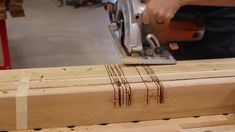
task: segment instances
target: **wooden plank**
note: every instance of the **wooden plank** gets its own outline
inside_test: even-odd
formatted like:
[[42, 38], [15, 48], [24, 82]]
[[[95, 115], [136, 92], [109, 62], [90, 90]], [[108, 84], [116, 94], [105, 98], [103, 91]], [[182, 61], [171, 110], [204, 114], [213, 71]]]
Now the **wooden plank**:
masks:
[[[62, 78], [60, 79], [58, 78], [52, 79], [52, 77], [48, 78], [46, 76], [50, 74], [45, 74], [40, 77], [41, 78], [35, 79], [31, 79], [30, 89], [47, 88], [59, 87], [64, 86], [62, 87], [78, 86], [99, 85], [106, 85], [110, 84], [110, 81], [108, 76], [104, 77], [103, 76], [99, 77], [78, 77], [70, 76], [72, 77], [68, 77], [66, 76], [70, 74], [63, 75], [67, 78], [62, 77], [64, 76], [62, 75], [58, 75]], [[190, 72], [170, 73], [159, 73], [161, 74], [156, 73], [156, 74], [162, 82], [163, 81], [185, 80], [194, 79], [208, 78], [227, 77], [231, 77], [235, 76], [235, 70], [231, 69], [233, 70], [218, 70], [206, 71]], [[138, 71], [132, 71], [137, 69], [133, 68], [131, 69], [129, 68], [125, 69], [124, 67], [124, 72], [128, 74], [125, 75], [128, 82], [133, 83], [141, 83], [142, 81], [137, 72]], [[11, 82], [0, 82], [0, 90], [16, 90], [18, 85], [17, 79], [20, 76], [20, 72], [17, 71], [17, 78], [14, 75], [15, 80]], [[144, 70], [139, 68], [138, 68], [142, 76], [146, 81], [150, 82], [151, 80]], [[131, 74], [129, 74], [129, 71], [131, 71]], [[31, 74], [33, 74], [32, 71]]]
[[3, 130], [7, 130], [11, 129], [11, 131], [13, 127], [14, 129], [16, 125], [16, 110], [15, 112], [16, 108], [15, 101], [14, 95], [15, 97], [15, 92], [11, 91], [6, 91], [8, 92], [0, 92], [0, 129]]
[[8, 2], [7, 6], [9, 10], [12, 17], [24, 17], [25, 15], [23, 7], [23, 0], [8, 0]]
[[[28, 73], [29, 71], [31, 75], [31, 80], [42, 80], [42, 76], [44, 80], [53, 79], [62, 79], [81, 78], [102, 77], [107, 77], [107, 73], [103, 65], [99, 65], [101, 66], [91, 66], [69, 67], [53, 68], [31, 69], [27, 69]], [[235, 66], [235, 59], [216, 59], [218, 60], [213, 60], [207, 61], [209, 60], [189, 61], [179, 61], [177, 65], [155, 66], [151, 66], [151, 67], [157, 74], [162, 73], [169, 73], [190, 72], [206, 71], [223, 70], [228, 70], [235, 69], [234, 64]], [[0, 82], [5, 81], [7, 82], [12, 81], [16, 81], [20, 78], [21, 70], [13, 70], [11, 71], [1, 71], [4, 76], [0, 76]], [[137, 75], [136, 70], [132, 67], [124, 67], [123, 71], [128, 71], [128, 75]]]
[[[115, 65], [109, 66], [109, 70], [113, 68], [113, 73], [121, 75], [110, 77], [106, 66], [92, 66], [40, 69], [31, 69], [25, 70], [30, 81], [28, 93], [28, 124], [29, 128], [43, 128], [74, 125], [85, 125], [106, 123], [125, 122], [140, 120], [151, 120], [167, 118], [172, 118], [229, 113], [235, 113], [235, 64], [234, 59], [219, 60], [195, 61], [182, 62], [173, 66], [158, 66], [128, 67]], [[19, 86], [22, 70], [15, 70], [11, 71], [0, 71], [0, 105], [0, 122], [0, 130], [12, 130], [16, 129], [15, 115], [16, 111], [15, 97]], [[160, 87], [156, 77], [160, 80], [165, 90], [161, 90], [164, 95], [160, 99]], [[112, 85], [110, 79], [114, 81], [114, 77], [118, 80], [117, 84]], [[164, 98], [164, 104], [159, 102]], [[151, 68], [155, 73], [149, 72]], [[11, 115], [8, 119], [6, 115]]]
[[[113, 100], [113, 91], [111, 86], [104, 86], [88, 87], [90, 86], [75, 88], [77, 87], [66, 89], [53, 89], [30, 91], [29, 102], [29, 119], [32, 124], [29, 124], [30, 128], [37, 128], [41, 126], [46, 127], [50, 127], [54, 125], [62, 126], [69, 125], [64, 122], [70, 122], [70, 125], [84, 125], [105, 123], [124, 122], [139, 120], [147, 120], [167, 118], [182, 117], [201, 115], [208, 115], [221, 113], [231, 113], [235, 111], [235, 90], [234, 86], [235, 78], [225, 78], [221, 79], [205, 80], [207, 79], [199, 80], [177, 81], [164, 83], [166, 93], [166, 102], [163, 104], [158, 104], [156, 100], [156, 89], [152, 83], [149, 92], [149, 104], [146, 103], [146, 89], [143, 89], [144, 85], [136, 84], [132, 84], [132, 107], [114, 107]], [[45, 119], [50, 119], [50, 122], [45, 122]], [[47, 111], [53, 111], [49, 115]]]
[[[43, 129], [42, 128], [43, 132], [53, 132], [57, 131], [64, 132], [69, 132], [73, 131], [78, 132], [111, 132], [109, 131], [116, 132], [144, 132], [142, 131], [150, 132], [154, 132], [158, 131], [163, 132], [234, 132], [235, 130], [235, 115], [231, 114], [232, 115], [220, 115], [208, 116], [198, 117], [182, 118], [166, 120], [155, 120], [151, 121], [135, 122], [124, 123], [112, 124], [102, 125], [80, 126], [71, 126], [59, 128]], [[32, 130], [26, 130], [24, 131], [19, 131], [22, 132], [29, 132]]]

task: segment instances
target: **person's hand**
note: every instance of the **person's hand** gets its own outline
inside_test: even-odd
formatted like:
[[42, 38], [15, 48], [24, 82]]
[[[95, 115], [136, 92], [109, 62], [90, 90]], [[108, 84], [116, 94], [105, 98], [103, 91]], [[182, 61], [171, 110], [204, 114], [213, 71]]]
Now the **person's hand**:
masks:
[[144, 9], [143, 18], [143, 23], [146, 24], [155, 23], [155, 22], [159, 24], [167, 23], [172, 19], [179, 8], [183, 5], [182, 0], [145, 0], [147, 1], [147, 5], [145, 11]]
[[161, 44], [165, 44], [168, 40], [168, 35], [169, 31], [170, 21], [174, 16], [177, 11], [182, 5], [181, 0], [146, 0], [147, 2], [146, 9], [144, 10], [143, 17], [143, 23], [146, 24], [150, 25], [150, 26], [153, 30], [154, 35], [156, 36], [160, 43]]

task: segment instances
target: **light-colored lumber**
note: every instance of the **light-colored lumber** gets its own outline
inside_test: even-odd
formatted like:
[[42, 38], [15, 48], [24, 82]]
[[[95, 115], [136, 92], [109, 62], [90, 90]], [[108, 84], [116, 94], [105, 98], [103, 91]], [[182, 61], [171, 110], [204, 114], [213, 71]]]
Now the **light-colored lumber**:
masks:
[[[53, 132], [57, 131], [64, 132], [73, 132], [71, 131], [78, 132], [234, 132], [235, 130], [235, 117], [234, 113], [229, 115], [220, 115], [208, 116], [198, 117], [182, 118], [166, 120], [155, 120], [151, 121], [135, 122], [124, 123], [112, 124], [102, 125], [80, 126], [72, 126], [57, 128], [46, 129], [42, 129], [43, 132]], [[25, 131], [19, 131], [22, 132], [29, 132], [32, 130], [27, 130]]]
[[[122, 79], [130, 84], [126, 89], [121, 90], [120, 98], [118, 98], [118, 85], [112, 85], [108, 75], [107, 66], [97, 66], [67, 67], [61, 68], [29, 69], [20, 70], [2, 71], [0, 73], [0, 130], [16, 130], [16, 97], [19, 87], [22, 83], [22, 73], [26, 71], [29, 82], [27, 101], [27, 123], [29, 129], [38, 128], [45, 128], [78, 125], [88, 125], [106, 123], [126, 122], [140, 120], [151, 120], [167, 118], [173, 118], [230, 113], [235, 113], [235, 59], [218, 59], [212, 60], [190, 61], [180, 62], [176, 65], [166, 66], [128, 66], [111, 65], [112, 68], [117, 67], [123, 72], [123, 76], [117, 76], [122, 87], [126, 86]], [[159, 85], [151, 77], [157, 77], [162, 83], [165, 91], [161, 90], [164, 95], [160, 99]], [[154, 74], [149, 75], [146, 70], [147, 67], [153, 70]], [[114, 70], [116, 74], [119, 71]], [[125, 95], [129, 93], [130, 97]], [[159, 101], [164, 99], [164, 102]], [[121, 105], [118, 104], [121, 100]]]
[[[66, 79], [77, 78], [98, 77], [107, 77], [107, 74], [105, 69], [103, 65], [99, 65], [101, 66], [91, 66], [69, 67], [53, 68], [31, 69], [27, 69], [28, 73], [29, 71], [31, 75], [31, 80], [39, 80], [43, 79], [41, 77], [48, 80], [51, 79]], [[207, 61], [209, 60], [189, 61], [184, 61], [180, 62], [176, 65], [153, 66], [150, 67], [153, 68], [156, 73], [169, 73], [190, 72], [206, 71], [223, 70], [228, 70], [235, 69], [234, 67], [235, 63], [235, 58], [231, 58], [233, 59], [218, 59]], [[6, 81], [9, 82], [14, 81], [18, 81], [20, 77], [21, 73], [21, 70], [14, 70], [12, 71], [1, 71], [1, 73], [5, 75], [4, 76], [0, 76], [0, 82]], [[125, 69], [123, 70], [128, 71], [128, 75], [136, 75], [136, 70], [131, 67], [124, 67]]]

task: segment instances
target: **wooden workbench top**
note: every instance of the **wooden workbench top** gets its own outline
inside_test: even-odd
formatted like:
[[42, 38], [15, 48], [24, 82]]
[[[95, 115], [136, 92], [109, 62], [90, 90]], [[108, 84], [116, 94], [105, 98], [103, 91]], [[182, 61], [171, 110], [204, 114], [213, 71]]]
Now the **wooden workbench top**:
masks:
[[23, 131], [17, 131], [20, 132], [43, 131], [44, 132], [235, 132], [235, 117], [234, 113], [229, 115], [216, 115], [212, 116], [194, 117], [185, 118], [158, 120], [148, 121], [138, 122], [138, 121], [126, 123], [112, 124], [93, 125], [89, 126], [70, 126], [58, 128], [44, 129], [27, 130]]

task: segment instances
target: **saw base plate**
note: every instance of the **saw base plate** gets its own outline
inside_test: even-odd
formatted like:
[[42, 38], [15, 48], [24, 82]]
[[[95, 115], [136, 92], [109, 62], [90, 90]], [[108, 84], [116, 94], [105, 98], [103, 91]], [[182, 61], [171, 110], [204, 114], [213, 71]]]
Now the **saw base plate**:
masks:
[[172, 65], [176, 64], [176, 60], [174, 58], [169, 52], [170, 51], [164, 50], [161, 55], [147, 56], [142, 56], [137, 53], [135, 53], [130, 56], [127, 55], [125, 50], [121, 43], [120, 42], [118, 36], [117, 30], [117, 26], [115, 24], [111, 24], [108, 26], [115, 43], [114, 46], [117, 50], [118, 52], [122, 63], [128, 65], [139, 65], [144, 64], [161, 65]]

